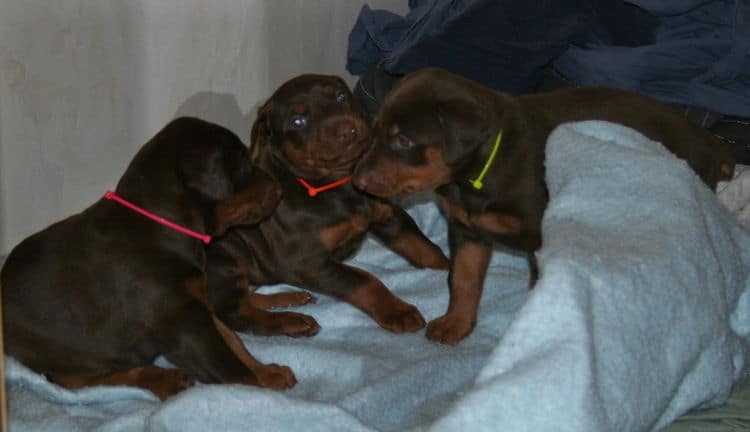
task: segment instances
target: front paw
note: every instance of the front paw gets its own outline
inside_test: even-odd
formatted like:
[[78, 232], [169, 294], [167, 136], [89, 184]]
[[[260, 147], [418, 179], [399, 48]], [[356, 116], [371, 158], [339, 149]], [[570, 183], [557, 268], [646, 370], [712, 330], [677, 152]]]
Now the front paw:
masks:
[[430, 322], [427, 327], [426, 336], [430, 341], [451, 345], [455, 345], [473, 331], [474, 323], [471, 319], [455, 314], [447, 314]]
[[416, 307], [408, 303], [402, 302], [403, 303], [383, 311], [374, 317], [380, 326], [390, 331], [395, 333], [414, 332], [424, 327], [426, 323], [422, 315]]
[[255, 375], [254, 377], [244, 380], [244, 384], [254, 385], [266, 388], [270, 388], [276, 390], [284, 390], [293, 387], [297, 382], [296, 378], [289, 367], [276, 364], [267, 364], [254, 369], [253, 371]]
[[304, 314], [289, 312], [286, 313], [280, 313], [283, 317], [283, 323], [279, 333], [292, 337], [308, 337], [316, 335], [320, 331], [320, 327], [316, 320], [312, 317]]

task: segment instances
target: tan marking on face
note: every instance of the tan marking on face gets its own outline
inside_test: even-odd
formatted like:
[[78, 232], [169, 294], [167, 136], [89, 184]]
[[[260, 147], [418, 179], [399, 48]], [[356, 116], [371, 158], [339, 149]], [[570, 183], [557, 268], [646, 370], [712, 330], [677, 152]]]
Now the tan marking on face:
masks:
[[314, 161], [311, 156], [305, 150], [294, 145], [290, 142], [286, 141], [281, 144], [281, 150], [285, 157], [293, 166], [304, 169], [308, 169], [314, 167]]
[[414, 167], [401, 166], [397, 174], [397, 185], [400, 194], [409, 194], [425, 190], [429, 190], [450, 182], [452, 178], [452, 171], [445, 163], [440, 149], [430, 147], [426, 149], [425, 154], [427, 161], [426, 165], [422, 166]]
[[291, 111], [296, 114], [303, 114], [305, 113], [307, 109], [305, 105], [306, 104], [298, 103], [294, 103], [291, 108]]
[[339, 223], [333, 226], [327, 228], [322, 231], [319, 238], [321, 242], [328, 251], [332, 251], [343, 245], [357, 236], [363, 233], [368, 227], [368, 221], [363, 216], [357, 215], [350, 219]]

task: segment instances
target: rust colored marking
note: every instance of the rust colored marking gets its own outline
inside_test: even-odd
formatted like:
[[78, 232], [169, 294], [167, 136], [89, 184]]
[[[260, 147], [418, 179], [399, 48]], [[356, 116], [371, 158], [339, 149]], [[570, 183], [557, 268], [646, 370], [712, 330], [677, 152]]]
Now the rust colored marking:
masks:
[[452, 269], [450, 277], [450, 293], [449, 306], [446, 314], [432, 321], [428, 326], [427, 337], [431, 340], [452, 345], [456, 344], [470, 333], [475, 325], [478, 307], [481, 295], [487, 268], [491, 254], [491, 247], [473, 243], [465, 243], [459, 247], [453, 258]]
[[203, 303], [204, 305], [208, 305], [208, 301], [207, 284], [206, 280], [205, 275], [202, 275], [189, 278], [185, 281], [186, 289], [189, 295]]
[[481, 229], [491, 233], [512, 236], [516, 236], [520, 234], [521, 230], [521, 220], [517, 217], [504, 212], [491, 211], [469, 215], [463, 208], [444, 197], [440, 196], [438, 200], [439, 205], [449, 218], [457, 221], [466, 226]]
[[470, 218], [472, 225], [492, 233], [511, 236], [516, 236], [520, 234], [521, 230], [521, 222], [519, 218], [505, 213], [491, 211], [473, 215]]
[[420, 268], [428, 268], [446, 270], [449, 268], [449, 260], [437, 246], [427, 241], [420, 236], [409, 232], [404, 232], [387, 245], [391, 249], [408, 260], [414, 266]]
[[424, 318], [416, 307], [403, 301], [391, 293], [383, 283], [373, 276], [361, 269], [351, 268], [353, 270], [367, 277], [367, 281], [352, 292], [345, 300], [369, 315], [382, 327], [395, 333], [412, 332], [422, 328], [425, 324]]
[[78, 389], [84, 387], [100, 385], [125, 385], [143, 388], [152, 392], [162, 400], [192, 386], [193, 382], [186, 373], [178, 369], [165, 369], [150, 365], [114, 373], [92, 377], [78, 376], [56, 376], [50, 377], [51, 381], [69, 389]]
[[369, 225], [367, 219], [360, 215], [355, 215], [350, 219], [327, 228], [322, 231], [319, 238], [321, 242], [328, 251], [332, 251], [351, 240], [365, 231]]
[[438, 196], [438, 203], [441, 208], [449, 219], [455, 220], [466, 226], [472, 226], [470, 219], [467, 213], [463, 208], [442, 196]]
[[392, 204], [381, 201], [373, 199], [369, 199], [370, 207], [372, 212], [371, 217], [372, 222], [382, 222], [387, 220], [393, 217], [393, 209]]
[[388, 134], [388, 136], [392, 137], [398, 135], [400, 131], [399, 125], [394, 123], [389, 127], [387, 132]]
[[304, 291], [294, 291], [292, 292], [286, 292], [270, 294], [249, 293], [247, 300], [251, 306], [260, 309], [269, 309], [283, 307], [299, 306], [310, 303], [316, 303], [316, 298], [310, 294]]
[[263, 366], [262, 364], [249, 353], [242, 342], [237, 335], [222, 322], [214, 316], [213, 319], [215, 327], [219, 333], [231, 350], [240, 361], [252, 371]]

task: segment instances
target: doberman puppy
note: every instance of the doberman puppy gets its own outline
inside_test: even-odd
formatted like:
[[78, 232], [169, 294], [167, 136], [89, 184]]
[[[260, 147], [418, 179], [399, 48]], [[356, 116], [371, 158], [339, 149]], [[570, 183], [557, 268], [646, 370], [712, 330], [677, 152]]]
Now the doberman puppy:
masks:
[[[264, 314], [244, 293], [257, 286], [284, 283], [330, 295], [349, 303], [368, 314], [381, 326], [393, 332], [411, 332], [422, 328], [425, 322], [418, 309], [393, 295], [380, 280], [363, 270], [341, 263], [358, 249], [366, 233], [370, 232], [417, 267], [447, 269], [448, 260], [439, 248], [428, 240], [404, 210], [384, 200], [368, 196], [353, 188], [349, 181], [355, 164], [368, 146], [368, 130], [345, 82], [336, 76], [306, 74], [291, 79], [278, 88], [266, 103], [260, 107], [251, 131], [251, 157], [256, 164], [271, 173], [281, 184], [283, 198], [271, 216], [252, 229], [234, 228], [225, 237], [208, 248], [208, 274], [209, 290], [217, 315], [234, 330], [262, 333], [281, 333], [293, 336], [309, 336], [319, 332], [319, 325], [312, 317], [291, 313]], [[289, 304], [300, 304], [313, 299], [309, 294], [299, 293], [298, 298], [289, 300]]]
[[628, 126], [663, 144], [678, 157], [685, 160], [708, 186], [714, 188], [718, 180], [731, 178], [734, 163], [731, 151], [723, 143], [656, 100], [621, 90], [602, 88], [569, 89], [543, 94], [515, 97], [489, 89], [440, 69], [424, 69], [406, 76], [388, 94], [374, 123], [374, 144], [355, 169], [354, 182], [357, 187], [378, 196], [391, 197], [434, 188], [449, 222], [449, 245], [451, 253], [449, 276], [450, 299], [447, 313], [429, 323], [426, 336], [434, 341], [455, 345], [473, 329], [493, 242], [528, 254], [530, 263], [532, 287], [538, 273], [534, 253], [541, 245], [541, 219], [548, 200], [544, 164], [546, 140], [553, 129], [562, 123], [583, 120], [604, 120]]
[[[138, 151], [114, 191], [80, 213], [63, 220], [25, 239], [11, 252], [1, 274], [6, 352], [52, 381], [69, 388], [103, 384], [138, 386], [151, 391], [163, 399], [199, 381], [208, 383], [231, 382], [283, 389], [296, 383], [288, 367], [261, 364], [246, 352], [237, 336], [213, 316], [206, 299], [205, 246], [197, 236], [209, 241], [203, 231], [218, 236], [234, 225], [255, 224], [271, 212], [279, 200], [280, 188], [273, 178], [250, 162], [248, 150], [234, 134], [219, 126], [188, 117], [172, 121]], [[138, 207], [179, 226], [173, 229], [143, 215], [128, 206]], [[163, 355], [180, 369], [165, 369], [151, 365], [157, 356]]]

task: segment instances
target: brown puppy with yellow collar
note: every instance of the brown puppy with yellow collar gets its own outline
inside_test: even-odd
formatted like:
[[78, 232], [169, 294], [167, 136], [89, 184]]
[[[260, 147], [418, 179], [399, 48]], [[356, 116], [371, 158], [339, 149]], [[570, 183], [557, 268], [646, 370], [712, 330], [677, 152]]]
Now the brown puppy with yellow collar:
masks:
[[538, 275], [534, 253], [541, 245], [541, 220], [548, 201], [544, 162], [547, 137], [556, 126], [568, 122], [587, 120], [604, 120], [630, 127], [661, 143], [678, 157], [685, 160], [709, 187], [714, 188], [719, 180], [730, 178], [733, 172], [733, 156], [726, 145], [667, 106], [651, 98], [620, 90], [605, 88], [568, 89], [544, 94], [515, 97], [495, 91], [440, 69], [425, 69], [411, 74], [399, 81], [387, 96], [374, 123], [374, 145], [357, 166], [353, 182], [357, 187], [378, 196], [392, 197], [435, 188], [449, 221], [450, 269], [449, 279], [450, 303], [446, 314], [428, 323], [427, 338], [438, 342], [456, 344], [473, 330], [493, 242], [527, 253], [529, 258], [532, 285]]

